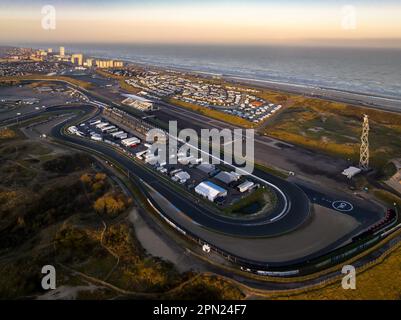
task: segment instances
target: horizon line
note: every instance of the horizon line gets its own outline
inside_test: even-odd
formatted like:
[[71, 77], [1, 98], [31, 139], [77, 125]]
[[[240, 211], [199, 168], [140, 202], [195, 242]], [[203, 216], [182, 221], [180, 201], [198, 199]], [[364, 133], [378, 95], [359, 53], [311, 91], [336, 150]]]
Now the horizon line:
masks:
[[[399, 38], [369, 38], [349, 39], [345, 38], [325, 39], [313, 39], [275, 40], [267, 42], [227, 42], [223, 43], [209, 42], [172, 42], [154, 41], [150, 42], [132, 41], [89, 41], [91, 42], [81, 40], [73, 41], [68, 40], [64, 41], [20, 41], [12, 42], [6, 41], [4, 42], [0, 41], [0, 46], [13, 46], [42, 45], [54, 45], [58, 46], [67, 45], [121, 45], [156, 46], [195, 46], [242, 47], [248, 47], [253, 46], [258, 47], [279, 45], [277, 46], [285, 46], [308, 47], [312, 46], [329, 47], [337, 47], [386, 48], [401, 49], [401, 37]], [[399, 41], [398, 43], [394, 43], [393, 41]]]

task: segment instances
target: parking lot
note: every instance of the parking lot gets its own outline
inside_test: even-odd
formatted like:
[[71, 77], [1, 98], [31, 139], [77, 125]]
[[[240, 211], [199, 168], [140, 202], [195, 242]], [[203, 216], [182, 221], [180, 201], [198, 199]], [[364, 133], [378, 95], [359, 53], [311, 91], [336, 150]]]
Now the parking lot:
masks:
[[78, 125], [68, 128], [69, 133], [78, 135], [79, 136], [86, 137], [96, 141], [102, 141], [123, 149], [131, 154], [135, 156], [137, 152], [145, 151], [146, 147], [141, 143], [142, 141], [138, 138], [136, 143], [128, 144], [124, 144], [122, 141], [137, 137], [135, 135], [120, 128], [116, 125], [105, 119], [100, 117]]
[[[134, 158], [134, 157], [153, 170], [158, 172], [189, 191], [210, 201], [217, 204], [223, 208], [228, 208], [251, 195], [251, 194], [261, 186], [248, 177], [239, 175], [226, 165], [205, 163], [205, 159], [192, 157], [189, 153], [185, 154], [181, 153], [176, 150], [170, 150], [166, 156], [166, 161], [162, 162], [158, 154], [154, 154], [150, 149], [151, 145], [141, 139], [142, 135], [138, 133], [126, 130], [126, 127], [122, 128], [115, 122], [102, 117], [98, 117], [81, 124], [68, 128], [69, 133], [101, 142], [104, 142], [119, 148]], [[216, 194], [212, 195], [206, 194], [199, 192], [199, 185], [201, 184], [210, 187], [212, 191], [216, 189]], [[178, 144], [178, 151], [182, 145]], [[169, 149], [167, 142], [166, 149]]]
[[81, 96], [75, 91], [63, 85], [54, 85], [50, 81], [49, 84], [37, 86], [29, 83], [16, 86], [8, 86], [0, 87], [0, 120], [21, 116], [28, 114], [38, 113], [51, 106], [78, 103], [83, 101]]

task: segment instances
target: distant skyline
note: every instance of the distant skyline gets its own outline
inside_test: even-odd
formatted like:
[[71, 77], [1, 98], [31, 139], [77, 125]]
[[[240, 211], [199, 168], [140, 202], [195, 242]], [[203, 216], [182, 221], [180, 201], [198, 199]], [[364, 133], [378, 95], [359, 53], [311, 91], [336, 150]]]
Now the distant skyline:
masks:
[[[169, 1], [139, 1], [117, 0], [113, 1], [41, 0], [26, 1], [18, 0], [2, 0], [0, 4], [0, 43], [5, 44], [28, 43], [125, 43], [160, 44], [258, 44], [302, 44], [391, 46], [401, 47], [401, 2], [389, 0], [379, 1], [345, 1], [287, 0], [276, 3], [272, 1], [185, 1], [181, 0]], [[44, 30], [41, 23], [43, 16], [41, 10], [44, 5], [52, 5], [56, 10], [56, 30]]]

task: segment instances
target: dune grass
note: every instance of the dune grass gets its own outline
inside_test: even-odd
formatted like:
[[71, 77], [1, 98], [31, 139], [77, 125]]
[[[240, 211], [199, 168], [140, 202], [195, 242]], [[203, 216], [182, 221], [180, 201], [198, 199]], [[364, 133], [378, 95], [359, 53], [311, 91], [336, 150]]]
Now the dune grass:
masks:
[[252, 128], [256, 126], [252, 123], [242, 118], [219, 111], [201, 106], [176, 99], [170, 98], [166, 99], [166, 101], [171, 104], [191, 110], [214, 119], [220, 120], [231, 124], [246, 128]]
[[264, 133], [282, 140], [309, 148], [349, 159], [357, 160], [359, 156], [360, 138], [362, 127], [362, 119], [364, 114], [369, 115], [370, 125], [370, 133], [369, 137], [370, 143], [371, 161], [373, 166], [382, 167], [392, 158], [401, 157], [401, 115], [395, 113], [371, 109], [335, 102], [303, 97], [294, 97], [292, 103], [275, 120], [271, 126], [266, 127]]
[[401, 297], [401, 248], [399, 244], [392, 252], [364, 270], [356, 273], [356, 290], [344, 290], [341, 285], [341, 279], [335, 282], [321, 288], [305, 290], [304, 292], [285, 294], [278, 294], [266, 295], [270, 299], [310, 300], [376, 300], [380, 299], [393, 300], [399, 300]]

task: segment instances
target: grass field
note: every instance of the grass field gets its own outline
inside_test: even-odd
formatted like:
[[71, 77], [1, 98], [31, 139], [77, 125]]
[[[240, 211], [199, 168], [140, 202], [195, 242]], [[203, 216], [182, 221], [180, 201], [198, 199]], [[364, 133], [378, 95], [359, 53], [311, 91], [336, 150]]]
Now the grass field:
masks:
[[394, 251], [382, 259], [380, 259], [370, 267], [360, 272], [356, 273], [356, 290], [344, 290], [341, 285], [341, 279], [329, 285], [320, 288], [307, 290], [301, 293], [277, 294], [267, 295], [265, 298], [272, 299], [325, 300], [375, 300], [380, 299], [393, 300], [397, 300], [401, 299], [401, 248], [399, 245]]
[[142, 90], [126, 83], [125, 80], [129, 79], [128, 77], [120, 76], [121, 75], [116, 75], [100, 69], [96, 69], [96, 73], [103, 77], [108, 78], [114, 79], [119, 81], [120, 88], [130, 93], [136, 94], [140, 92]]
[[241, 217], [258, 213], [270, 212], [277, 204], [277, 196], [270, 188], [260, 187], [244, 197], [230, 206], [222, 210], [224, 213], [230, 215], [241, 216]]
[[370, 136], [369, 134], [371, 159], [373, 166], [382, 167], [392, 158], [401, 157], [401, 115], [393, 113], [334, 102], [302, 97], [294, 97], [291, 103], [275, 120], [271, 125], [265, 128], [265, 134], [312, 149], [347, 158], [357, 160], [359, 156], [360, 140], [363, 114], [368, 114], [370, 123]]

